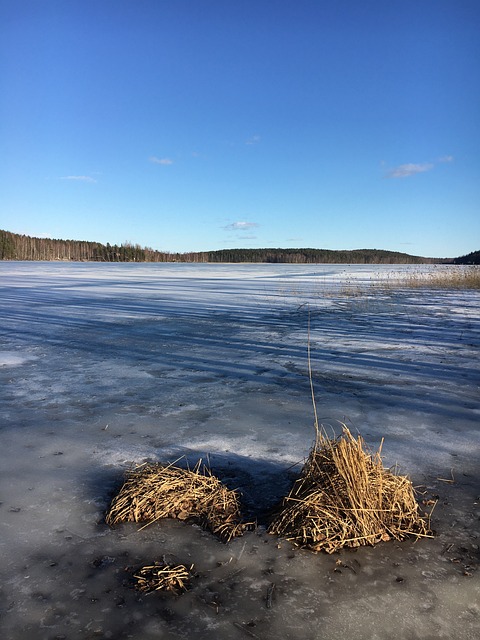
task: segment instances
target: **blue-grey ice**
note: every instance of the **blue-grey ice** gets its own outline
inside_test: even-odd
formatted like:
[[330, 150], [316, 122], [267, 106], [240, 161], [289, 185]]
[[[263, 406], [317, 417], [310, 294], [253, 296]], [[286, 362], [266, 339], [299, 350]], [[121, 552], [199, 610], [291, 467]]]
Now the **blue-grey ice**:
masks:
[[[478, 639], [480, 626], [479, 543], [480, 291], [407, 289], [392, 283], [406, 270], [432, 267], [315, 265], [106, 264], [0, 262], [0, 590], [0, 636], [6, 640], [104, 638], [146, 640], [161, 638], [294, 640]], [[384, 436], [385, 465], [397, 465], [419, 487], [419, 500], [435, 507], [432, 515], [433, 539], [385, 543], [329, 556], [296, 549], [264, 532], [265, 513], [283, 495], [312, 445], [314, 434], [307, 356], [308, 339], [319, 420], [333, 433], [343, 421], [376, 449]], [[182, 456], [192, 464], [201, 458], [233, 488], [240, 489], [247, 513], [259, 521], [259, 527], [226, 546], [198, 527], [175, 521], [158, 522], [146, 528], [131, 524], [110, 529], [103, 516], [128, 467], [148, 460], [170, 462]], [[197, 576], [190, 591], [177, 599], [161, 592], [143, 596], [132, 588], [132, 571], [163, 557], [195, 566]]]

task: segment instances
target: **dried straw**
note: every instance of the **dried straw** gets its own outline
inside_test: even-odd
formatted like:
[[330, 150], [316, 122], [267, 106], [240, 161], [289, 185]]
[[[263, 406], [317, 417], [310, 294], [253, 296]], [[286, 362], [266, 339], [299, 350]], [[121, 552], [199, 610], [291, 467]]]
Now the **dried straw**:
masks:
[[171, 566], [164, 563], [156, 562], [154, 565], [146, 566], [140, 569], [134, 576], [137, 581], [136, 588], [142, 592], [146, 593], [150, 593], [154, 591], [165, 590], [178, 595], [188, 590], [189, 585], [192, 577], [194, 565], [192, 565], [188, 568], [184, 565]]
[[297, 545], [317, 551], [322, 550], [332, 553], [344, 547], [358, 547], [392, 539], [400, 540], [411, 535], [419, 537], [429, 536], [429, 530], [426, 520], [420, 517], [413, 487], [408, 477], [395, 474], [383, 467], [380, 448], [374, 455], [364, 449], [364, 441], [359, 435], [356, 440], [345, 426], [342, 436], [336, 439], [329, 439], [318, 429], [316, 441], [304, 466], [300, 477], [295, 483], [269, 528], [270, 533], [282, 536]]
[[106, 515], [106, 524], [113, 525], [123, 522], [144, 522], [151, 523], [162, 518], [177, 518], [181, 520], [192, 520], [200, 524], [225, 541], [242, 534], [246, 527], [241, 521], [238, 493], [228, 489], [199, 461], [193, 470], [180, 468], [172, 465], [167, 465], [146, 463], [128, 472], [124, 483], [118, 495], [114, 498]]

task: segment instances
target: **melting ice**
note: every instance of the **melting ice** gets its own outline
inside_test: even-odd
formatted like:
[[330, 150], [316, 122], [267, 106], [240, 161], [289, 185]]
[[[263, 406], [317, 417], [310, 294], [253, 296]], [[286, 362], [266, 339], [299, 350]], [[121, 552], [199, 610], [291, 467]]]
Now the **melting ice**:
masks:
[[[428, 291], [386, 286], [399, 270], [429, 267], [318, 265], [235, 265], [26, 263], [4, 262], [0, 264], [0, 436], [1, 440], [0, 633], [4, 639], [164, 638], [279, 639], [475, 639], [480, 628], [479, 539], [479, 400], [480, 292]], [[329, 556], [296, 549], [264, 532], [266, 512], [287, 491], [314, 438], [307, 356], [309, 319], [312, 369], [318, 416], [333, 434], [343, 421], [376, 449], [383, 437], [385, 462], [410, 475], [424, 502], [437, 502], [432, 517], [434, 539], [387, 543]], [[241, 490], [246, 511], [260, 523], [257, 529], [225, 546], [197, 527], [174, 521], [159, 522], [142, 530], [134, 524], [111, 529], [104, 524], [104, 513], [127, 468], [147, 460], [171, 462], [181, 457], [193, 463], [202, 457], [229, 486]], [[132, 571], [161, 558], [195, 565], [197, 576], [190, 591], [177, 599], [161, 592], [143, 596], [132, 588]]]

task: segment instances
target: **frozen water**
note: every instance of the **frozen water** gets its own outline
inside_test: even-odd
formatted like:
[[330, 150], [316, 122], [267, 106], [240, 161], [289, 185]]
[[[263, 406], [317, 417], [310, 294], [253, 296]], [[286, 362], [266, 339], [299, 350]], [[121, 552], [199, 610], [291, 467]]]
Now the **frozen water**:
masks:
[[[408, 267], [325, 265], [237, 265], [34, 263], [0, 262], [0, 436], [1, 440], [0, 635], [6, 639], [155, 638], [369, 639], [477, 639], [480, 627], [479, 540], [479, 399], [480, 293], [475, 291], [423, 291], [382, 286]], [[314, 437], [307, 358], [309, 316], [311, 359], [319, 417], [328, 429], [339, 431], [339, 421], [360, 432], [373, 448], [384, 438], [385, 464], [397, 464], [422, 488], [421, 499], [439, 499], [432, 517], [435, 539], [388, 543], [329, 556], [299, 550], [264, 533], [265, 511], [288, 490], [293, 474], [308, 453]], [[140, 530], [136, 524], [111, 529], [103, 523], [104, 513], [128, 466], [147, 460], [172, 461], [181, 456], [193, 463], [201, 456], [226, 483], [241, 490], [247, 513], [259, 520], [259, 528], [225, 546], [196, 527], [168, 520]], [[198, 574], [191, 591], [176, 599], [163, 594], [140, 595], [130, 587], [131, 570], [163, 557], [194, 565]]]

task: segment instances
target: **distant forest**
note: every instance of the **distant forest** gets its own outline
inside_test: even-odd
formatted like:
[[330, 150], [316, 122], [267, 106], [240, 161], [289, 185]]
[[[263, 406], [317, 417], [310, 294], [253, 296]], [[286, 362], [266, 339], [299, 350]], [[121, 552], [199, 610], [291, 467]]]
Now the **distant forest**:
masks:
[[476, 265], [480, 264], [480, 251], [476, 251], [468, 254], [454, 259], [453, 262], [455, 264], [464, 264], [471, 265], [475, 264]]
[[187, 262], [210, 263], [296, 263], [300, 264], [317, 263], [374, 264], [411, 264], [434, 263], [472, 263], [475, 257], [478, 263], [480, 251], [461, 258], [453, 259], [439, 259], [414, 256], [404, 253], [373, 249], [366, 249], [338, 251], [319, 249], [230, 249], [215, 251], [176, 253], [159, 251], [127, 242], [120, 245], [103, 244], [96, 242], [39, 238], [22, 235], [0, 230], [0, 260], [65, 261], [134, 262]]

